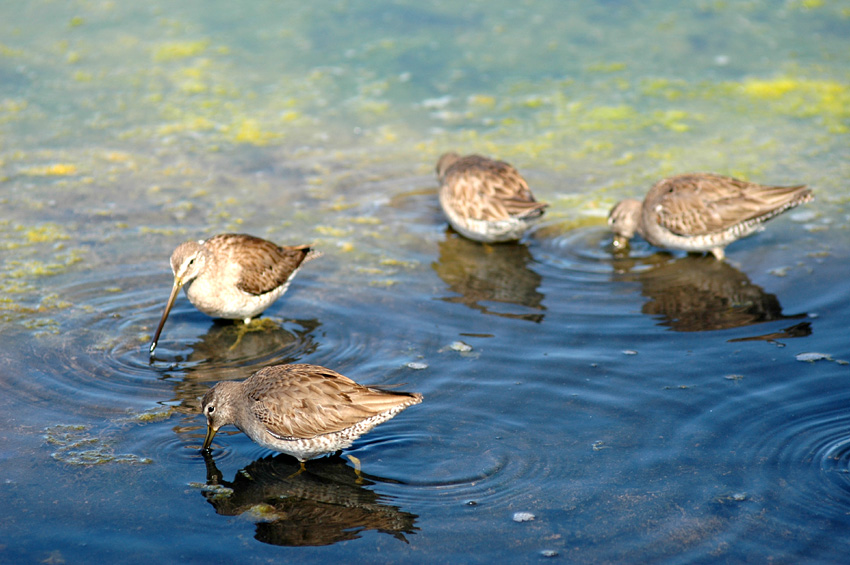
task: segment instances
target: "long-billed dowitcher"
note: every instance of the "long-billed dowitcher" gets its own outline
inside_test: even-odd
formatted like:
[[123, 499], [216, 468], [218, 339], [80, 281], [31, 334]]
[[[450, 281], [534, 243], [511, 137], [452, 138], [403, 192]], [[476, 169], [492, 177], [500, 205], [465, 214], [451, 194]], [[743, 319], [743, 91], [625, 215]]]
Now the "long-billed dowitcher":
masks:
[[614, 247], [624, 247], [636, 232], [653, 246], [696, 252], [710, 252], [718, 259], [724, 259], [724, 249], [728, 244], [762, 229], [763, 223], [787, 210], [813, 199], [812, 192], [805, 185], [789, 186], [767, 186], [709, 173], [689, 173], [661, 180], [650, 189], [643, 201], [632, 199], [620, 201], [612, 209], [607, 220], [614, 234]]
[[452, 151], [441, 156], [436, 167], [437, 176], [441, 185], [439, 193], [440, 204], [452, 227], [467, 238], [483, 242], [501, 242], [519, 239], [533, 220], [539, 218], [548, 204], [536, 201], [526, 182], [516, 169], [507, 163], [478, 155], [461, 156]]
[[293, 246], [279, 246], [269, 241], [245, 234], [219, 234], [206, 240], [185, 242], [176, 248], [170, 259], [174, 280], [169, 298], [150, 346], [150, 355], [154, 352], [161, 332], [179, 290], [183, 288], [190, 302], [200, 311], [213, 317], [242, 320], [246, 323], [266, 309], [286, 291], [291, 281], [304, 262], [320, 255], [307, 245]]
[[202, 410], [207, 420], [207, 431], [202, 450], [207, 450], [219, 428], [232, 423], [260, 446], [294, 456], [301, 462], [349, 447], [353, 441], [376, 426], [390, 419], [406, 408], [423, 401], [420, 394], [384, 390], [363, 386], [336, 372], [320, 366], [305, 364], [267, 366], [242, 382], [226, 381], [218, 383], [207, 392], [202, 400]]

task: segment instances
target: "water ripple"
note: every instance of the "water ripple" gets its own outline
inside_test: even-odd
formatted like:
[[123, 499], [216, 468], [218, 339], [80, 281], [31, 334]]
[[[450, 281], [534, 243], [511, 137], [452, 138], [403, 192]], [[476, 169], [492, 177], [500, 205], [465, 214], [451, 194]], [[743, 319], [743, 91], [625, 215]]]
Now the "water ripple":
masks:
[[[694, 518], [706, 512], [715, 513], [714, 519], [723, 521], [711, 543], [747, 547], [762, 554], [778, 551], [803, 553], [823, 544], [850, 525], [850, 394], [841, 383], [847, 378], [847, 369], [841, 368], [809, 373], [806, 378], [777, 384], [745, 394], [731, 396], [703, 412], [682, 429], [681, 446], [699, 445], [701, 449], [731, 454], [723, 463], [703, 471], [704, 492], [710, 497], [694, 508]], [[785, 540], [781, 546], [774, 545], [779, 537]], [[734, 454], [746, 454], [744, 459]]]
[[417, 508], [454, 506], [503, 507], [515, 499], [537, 491], [540, 480], [544, 482], [551, 472], [542, 455], [533, 450], [518, 451], [513, 440], [520, 423], [507, 419], [493, 419], [471, 406], [449, 422], [442, 420], [439, 399], [429, 406], [427, 393], [425, 403], [409, 409], [355, 443], [353, 454], [360, 458], [366, 471], [386, 478], [389, 483], [385, 490], [406, 507]]
[[132, 274], [154, 270], [143, 265], [133, 270], [100, 271], [95, 277], [61, 290], [62, 296], [75, 304], [90, 319], [81, 325], [94, 334], [93, 348], [103, 352], [101, 362], [120, 373], [171, 376], [184, 373], [190, 374], [201, 369], [219, 378], [245, 376], [244, 366], [260, 366], [297, 360], [315, 350], [314, 333], [321, 323], [314, 319], [283, 319], [273, 316], [261, 317], [248, 326], [230, 321], [214, 320], [200, 313], [182, 295], [170, 316], [154, 360], [150, 359], [148, 352], [151, 332], [161, 315], [167, 289], [161, 289], [161, 277]]
[[[555, 228], [541, 228], [535, 232], [535, 243], [540, 247], [535, 256], [537, 261], [563, 271], [565, 275], [575, 282], [592, 282], [609, 280], [612, 269], [617, 257], [612, 255], [611, 250], [610, 232], [600, 227], [574, 229], [549, 237]], [[630, 262], [636, 262], [634, 258]]]
[[808, 514], [808, 519], [814, 518], [846, 521], [850, 507], [850, 431], [850, 394], [846, 394], [841, 401], [831, 401], [829, 407], [812, 403], [792, 417], [783, 410], [778, 410], [769, 417], [774, 426], [771, 433], [765, 434], [762, 441], [758, 446], [758, 454], [764, 461], [775, 461], [778, 477], [790, 484], [782, 500], [796, 507], [796, 511], [785, 514], [791, 519], [789, 526], [800, 525], [795, 521]]

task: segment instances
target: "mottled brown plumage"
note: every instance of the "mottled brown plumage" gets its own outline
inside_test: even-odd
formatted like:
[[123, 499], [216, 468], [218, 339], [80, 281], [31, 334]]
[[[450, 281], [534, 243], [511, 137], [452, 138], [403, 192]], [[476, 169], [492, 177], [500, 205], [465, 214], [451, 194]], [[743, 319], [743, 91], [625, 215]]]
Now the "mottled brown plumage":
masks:
[[456, 153], [445, 153], [438, 161], [436, 170], [438, 179], [441, 184], [439, 195], [441, 206], [454, 229], [470, 239], [486, 242], [510, 241], [520, 238], [532, 220], [540, 217], [548, 205], [535, 199], [525, 180], [514, 167], [507, 163], [478, 155], [461, 156]]
[[391, 418], [407, 407], [422, 402], [422, 395], [415, 393], [389, 391], [363, 386], [332, 370], [316, 365], [299, 364], [271, 366], [261, 370], [242, 382], [227, 381], [219, 383], [207, 392], [202, 401], [203, 412], [207, 419], [208, 429], [203, 448], [208, 449], [216, 432], [224, 425], [233, 424], [261, 446], [291, 455], [303, 461], [346, 448], [357, 438], [379, 424]]
[[206, 240], [185, 242], [176, 248], [170, 259], [174, 280], [172, 290], [150, 347], [152, 355], [162, 329], [179, 290], [183, 288], [191, 303], [203, 313], [218, 318], [243, 320], [247, 323], [266, 309], [287, 290], [290, 282], [303, 263], [319, 255], [306, 245], [294, 246], [279, 246], [266, 240], [245, 234], [219, 234]]
[[637, 233], [651, 244], [659, 247], [699, 252], [709, 251], [719, 259], [723, 259], [725, 246], [760, 229], [763, 223], [789, 209], [813, 199], [812, 191], [804, 185], [782, 187], [757, 184], [710, 173], [692, 173], [672, 177], [660, 181], [653, 186], [642, 201], [632, 199], [621, 201], [611, 210], [608, 221], [615, 236], [615, 246], [622, 247]]

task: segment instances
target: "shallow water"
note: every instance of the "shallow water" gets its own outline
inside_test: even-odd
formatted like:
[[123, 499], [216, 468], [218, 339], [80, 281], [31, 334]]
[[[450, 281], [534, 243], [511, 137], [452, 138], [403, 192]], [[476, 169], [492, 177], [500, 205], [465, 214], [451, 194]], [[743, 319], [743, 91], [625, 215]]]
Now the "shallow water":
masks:
[[[690, 8], [661, 0], [637, 5], [612, 1], [565, 7], [561, 2], [449, 2], [297, 3], [153, 2], [3, 3], [0, 21], [0, 336], [0, 501], [0, 562], [177, 561], [526, 562], [552, 555], [577, 562], [844, 561], [850, 547], [850, 371], [846, 332], [850, 244], [847, 223], [850, 104], [850, 11], [839, 2], [697, 2]], [[362, 481], [344, 456], [313, 461], [296, 477], [294, 459], [272, 455], [229, 427], [218, 433], [211, 460], [198, 452], [205, 431], [198, 398], [216, 381], [246, 377], [263, 366], [291, 362], [321, 363], [360, 382], [422, 392], [426, 400], [362, 437], [348, 451], [363, 463]], [[807, 182], [817, 200], [770, 222], [765, 231], [728, 247], [726, 262], [665, 252], [635, 240], [629, 255], [613, 254], [603, 218], [616, 199], [641, 195], [657, 177], [690, 170], [708, 170], [776, 184]], [[305, 265], [284, 295], [249, 333], [201, 314], [180, 296], [150, 364], [146, 350], [170, 289], [169, 254], [179, 242], [223, 231], [248, 232], [283, 244], [314, 243], [325, 255]], [[448, 231], [437, 203], [433, 163], [447, 149], [488, 153], [515, 163], [550, 209], [519, 245], [480, 246]]]

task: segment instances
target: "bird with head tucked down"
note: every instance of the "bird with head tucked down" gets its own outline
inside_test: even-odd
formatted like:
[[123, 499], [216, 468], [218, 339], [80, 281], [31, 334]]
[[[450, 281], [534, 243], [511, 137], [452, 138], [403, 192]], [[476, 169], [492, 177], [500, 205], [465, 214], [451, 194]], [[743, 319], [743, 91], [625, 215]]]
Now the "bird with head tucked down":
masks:
[[710, 252], [718, 259], [723, 259], [725, 246], [764, 228], [763, 223], [790, 209], [814, 199], [812, 193], [805, 185], [787, 186], [762, 185], [712, 173], [690, 173], [663, 179], [652, 187], [643, 200], [629, 199], [618, 202], [609, 213], [608, 222], [614, 234], [614, 247], [624, 248], [636, 233], [656, 247], [694, 252]]
[[548, 204], [536, 201], [525, 180], [515, 168], [508, 163], [477, 155], [462, 156], [452, 151], [441, 156], [437, 163], [436, 172], [440, 183], [439, 202], [453, 229], [469, 239], [488, 243], [518, 240], [533, 221], [541, 216]]

